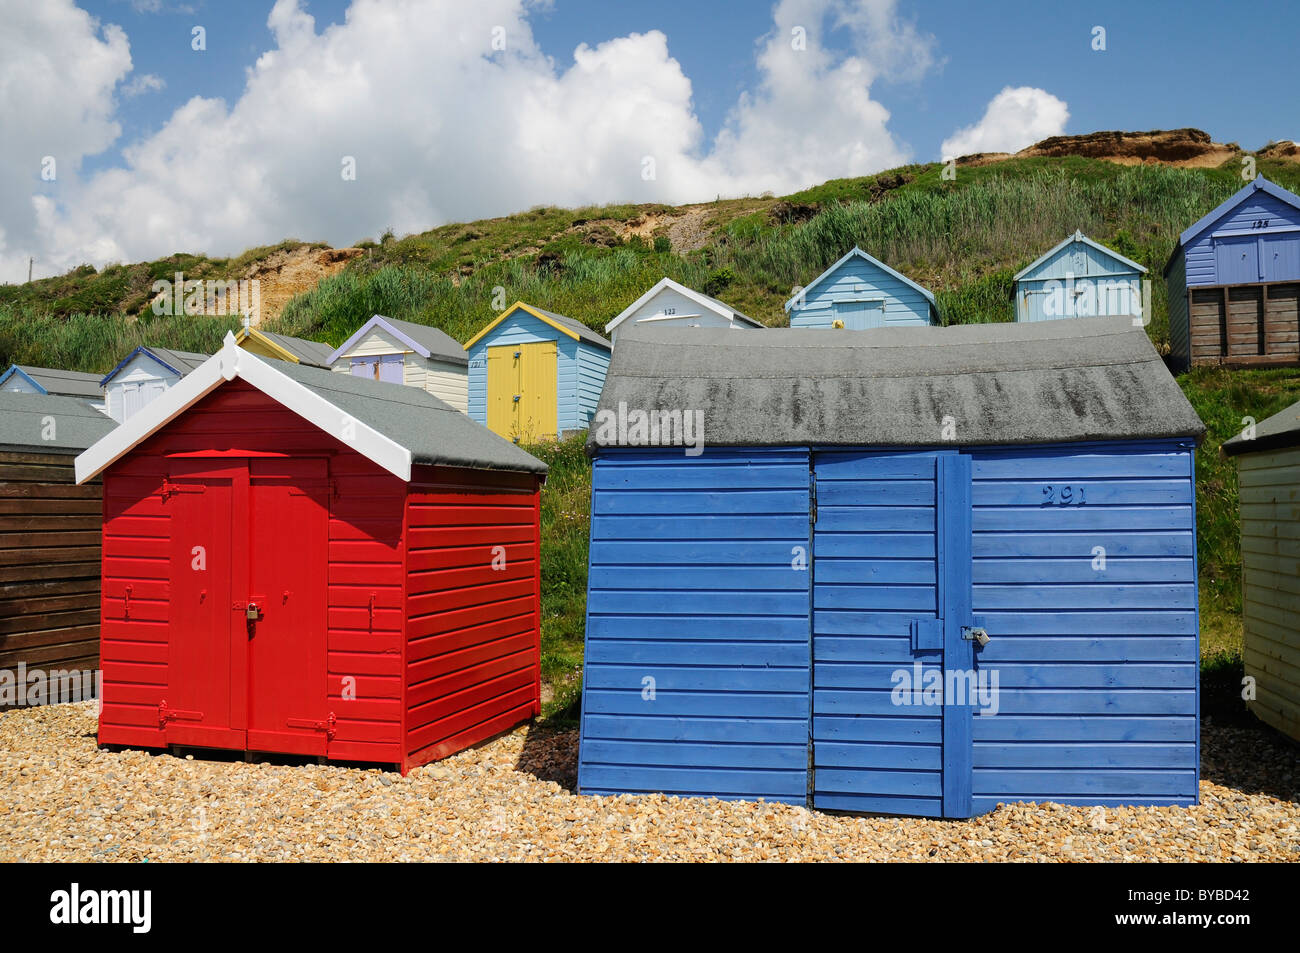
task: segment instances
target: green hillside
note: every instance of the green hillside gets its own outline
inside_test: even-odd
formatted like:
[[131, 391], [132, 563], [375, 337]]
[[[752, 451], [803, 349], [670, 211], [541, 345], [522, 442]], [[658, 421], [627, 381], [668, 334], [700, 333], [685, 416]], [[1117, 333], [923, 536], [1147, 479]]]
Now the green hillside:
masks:
[[[504, 305], [519, 299], [578, 319], [598, 329], [664, 275], [714, 295], [771, 326], [785, 324], [782, 302], [856, 244], [934, 291], [946, 324], [1012, 320], [1011, 276], [1076, 228], [1147, 267], [1153, 284], [1151, 335], [1158, 348], [1167, 349], [1166, 291], [1161, 272], [1179, 232], [1242, 186], [1236, 161], [1209, 170], [1068, 158], [1019, 158], [958, 169], [956, 181], [944, 181], [938, 164], [911, 166], [863, 178], [835, 180], [789, 196], [736, 199], [679, 208], [652, 204], [578, 209], [540, 208], [507, 217], [439, 227], [416, 235], [358, 242], [368, 252], [292, 301], [269, 329], [339, 344], [371, 313], [432, 324], [464, 342]], [[105, 372], [140, 342], [198, 351], [213, 349], [237, 320], [152, 316], [147, 307], [152, 280], [182, 270], [188, 278], [235, 277], [257, 261], [296, 243], [285, 242], [226, 260], [182, 254], [150, 263], [79, 269], [57, 278], [0, 287], [0, 368], [14, 362]], [[1211, 431], [1198, 458], [1198, 524], [1205, 655], [1239, 651], [1240, 575], [1235, 467], [1216, 452], [1220, 442], [1238, 431], [1245, 415], [1259, 420], [1300, 398], [1300, 369], [1258, 371], [1197, 370], [1179, 380]], [[555, 693], [552, 712], [571, 702], [580, 678], [590, 470], [577, 442], [534, 449], [555, 467], [544, 500], [544, 671]], [[1300, 190], [1300, 164], [1261, 159], [1258, 172], [1293, 190]]]

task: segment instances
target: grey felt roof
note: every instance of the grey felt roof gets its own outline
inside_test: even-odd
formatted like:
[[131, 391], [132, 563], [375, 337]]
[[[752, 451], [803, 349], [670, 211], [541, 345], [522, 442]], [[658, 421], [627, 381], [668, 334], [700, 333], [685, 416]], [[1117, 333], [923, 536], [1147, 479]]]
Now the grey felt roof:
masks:
[[[1034, 323], [888, 328], [861, 331], [775, 328], [758, 335], [729, 330], [636, 325], [620, 336], [599, 402], [599, 410], [702, 410], [705, 446], [900, 446], [1029, 444], [1109, 439], [1201, 436], [1205, 428], [1143, 331], [1127, 318], [1088, 318]], [[943, 418], [953, 417], [956, 439], [943, 440]], [[595, 421], [587, 448], [597, 450]]]
[[184, 375], [204, 363], [211, 355], [192, 352], [187, 352], [158, 347], [148, 347], [147, 350]]
[[88, 373], [23, 365], [19, 365], [21, 370], [53, 395], [71, 396], [98, 399], [103, 397], [100, 381], [102, 375], [95, 373]]
[[439, 329], [426, 325], [380, 316], [386, 322], [429, 350], [431, 355], [441, 360], [462, 364], [468, 364], [468, 358], [461, 343]]
[[549, 317], [556, 322], [574, 331], [581, 339], [607, 350], [612, 350], [613, 345], [609, 340], [579, 321], [535, 306], [529, 305], [534, 310]]
[[[0, 450], [11, 451], [28, 450], [38, 452], [78, 452], [92, 445], [117, 425], [112, 419], [91, 407], [85, 399], [65, 396], [28, 394], [0, 391]], [[53, 426], [53, 440], [44, 439], [51, 422]]]
[[1256, 424], [1254, 438], [1248, 440], [1240, 433], [1222, 444], [1221, 448], [1224, 454], [1231, 456], [1246, 453], [1285, 448], [1300, 445], [1300, 401]]
[[409, 450], [415, 463], [545, 473], [547, 466], [509, 441], [502, 438], [436, 397], [418, 388], [332, 372], [328, 370], [286, 362], [274, 362], [275, 369], [310, 389], [360, 422], [378, 431]]
[[317, 367], [326, 368], [331, 367], [328, 359], [336, 349], [331, 345], [306, 339], [259, 330], [259, 333], [270, 339], [296, 357], [302, 363]]

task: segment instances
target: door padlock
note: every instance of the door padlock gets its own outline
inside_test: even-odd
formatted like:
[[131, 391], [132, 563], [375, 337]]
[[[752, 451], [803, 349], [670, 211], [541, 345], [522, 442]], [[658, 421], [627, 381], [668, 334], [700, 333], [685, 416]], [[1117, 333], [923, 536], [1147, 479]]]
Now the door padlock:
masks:
[[984, 647], [992, 640], [984, 627], [962, 627], [962, 639], [976, 642], [978, 647]]
[[261, 611], [258, 605], [253, 602], [247, 604], [246, 613], [246, 617], [247, 621], [252, 622], [258, 621], [261, 617]]

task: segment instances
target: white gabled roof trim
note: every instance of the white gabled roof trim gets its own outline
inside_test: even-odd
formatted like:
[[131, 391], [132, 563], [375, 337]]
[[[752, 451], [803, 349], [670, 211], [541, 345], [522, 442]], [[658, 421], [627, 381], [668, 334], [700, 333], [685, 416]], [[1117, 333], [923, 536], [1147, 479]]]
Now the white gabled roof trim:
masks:
[[210, 358], [78, 456], [75, 461], [76, 482], [80, 484], [94, 477], [221, 385], [238, 377], [320, 429], [344, 442], [357, 452], [405, 481], [411, 478], [412, 455], [409, 450], [368, 425], [357, 420], [312, 390], [278, 371], [267, 362], [237, 345], [232, 333], [227, 332], [222, 348]]
[[706, 309], [734, 323], [752, 324], [757, 327], [762, 327], [758, 323], [740, 314], [724, 303], [695, 291], [679, 283], [668, 277], [664, 277], [605, 326], [604, 330], [608, 333], [626, 320], [642, 306], [666, 288], [676, 291]]

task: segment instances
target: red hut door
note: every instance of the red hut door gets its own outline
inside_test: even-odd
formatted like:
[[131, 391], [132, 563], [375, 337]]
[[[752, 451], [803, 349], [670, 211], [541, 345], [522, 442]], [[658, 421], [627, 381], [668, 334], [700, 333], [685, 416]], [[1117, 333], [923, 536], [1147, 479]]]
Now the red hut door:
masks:
[[246, 599], [257, 606], [258, 621], [245, 623], [248, 648], [248, 750], [324, 755], [332, 725], [326, 703], [326, 650], [327, 604], [326, 576], [328, 492], [325, 460], [266, 458], [250, 460], [249, 555]]
[[173, 460], [166, 490], [172, 530], [172, 574], [168, 694], [160, 714], [168, 743], [304, 754], [324, 755], [332, 727], [326, 695], [326, 573], [328, 486], [325, 460], [268, 458], [217, 461], [197, 458]]
[[243, 749], [245, 741], [242, 695], [237, 696], [245, 665], [243, 646], [232, 638], [232, 566], [245, 558], [241, 550], [244, 538], [232, 531], [233, 498], [240, 492], [247, 473], [242, 461], [236, 466], [209, 460], [180, 459], [172, 461], [163, 493], [170, 526], [170, 615], [168, 625], [168, 687], [158, 713], [167, 743]]

